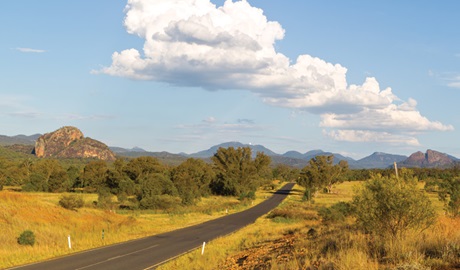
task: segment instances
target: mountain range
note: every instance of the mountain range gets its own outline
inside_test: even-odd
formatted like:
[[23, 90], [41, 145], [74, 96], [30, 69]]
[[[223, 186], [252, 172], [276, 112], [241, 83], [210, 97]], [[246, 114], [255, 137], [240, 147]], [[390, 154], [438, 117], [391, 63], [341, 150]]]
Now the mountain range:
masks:
[[283, 154], [278, 154], [271, 150], [261, 145], [245, 144], [238, 142], [226, 142], [212, 147], [208, 149], [191, 154], [179, 153], [181, 154], [173, 154], [166, 152], [149, 152], [139, 148], [130, 150], [121, 148], [110, 147], [118, 155], [134, 157], [146, 155], [156, 157], [160, 159], [168, 158], [170, 160], [184, 160], [189, 157], [205, 159], [210, 159], [216, 153], [219, 148], [237, 147], [247, 147], [251, 148], [253, 157], [260, 151], [269, 156], [270, 156], [274, 165], [281, 164], [285, 164], [297, 168], [303, 168], [308, 164], [309, 160], [317, 156], [326, 155], [334, 155], [334, 163], [336, 164], [342, 160], [347, 161], [351, 169], [367, 169], [378, 168], [382, 169], [391, 167], [395, 162], [401, 167], [414, 167], [441, 168], [452, 167], [460, 162], [456, 157], [432, 150], [429, 150], [425, 153], [417, 152], [408, 157], [403, 155], [398, 155], [379, 152], [375, 152], [371, 155], [358, 160], [336, 153], [328, 152], [321, 150], [312, 150], [305, 153], [301, 153], [297, 151], [289, 151]]
[[[190, 154], [183, 153], [175, 154], [167, 152], [150, 152], [138, 147], [127, 149], [119, 147], [109, 147], [116, 155], [121, 156], [129, 157], [150, 156], [155, 157], [169, 164], [176, 165], [191, 157], [208, 160], [216, 153], [219, 148], [237, 147], [250, 147], [254, 157], [258, 151], [270, 156], [274, 165], [283, 164], [298, 168], [303, 168], [308, 164], [309, 160], [317, 156], [324, 155], [334, 155], [334, 162], [337, 163], [343, 160], [347, 161], [350, 168], [356, 169], [387, 168], [391, 166], [396, 162], [400, 167], [436, 167], [440, 168], [451, 167], [460, 163], [459, 159], [450, 155], [432, 150], [427, 150], [426, 153], [421, 152], [417, 152], [409, 156], [399, 155], [377, 152], [358, 160], [336, 153], [328, 152], [321, 150], [312, 150], [305, 153], [301, 153], [297, 151], [289, 151], [283, 154], [279, 154], [261, 145], [245, 144], [238, 142], [228, 142], [213, 146], [209, 149]], [[0, 146], [5, 146], [13, 150], [21, 148], [17, 145], [23, 145], [30, 146], [34, 145], [41, 134], [36, 134], [30, 136], [22, 135], [10, 136], [0, 135]]]

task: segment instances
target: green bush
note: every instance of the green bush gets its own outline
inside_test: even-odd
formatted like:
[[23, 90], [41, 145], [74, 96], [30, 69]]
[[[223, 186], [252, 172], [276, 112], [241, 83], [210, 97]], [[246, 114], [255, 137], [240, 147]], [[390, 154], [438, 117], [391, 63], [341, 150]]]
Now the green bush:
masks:
[[253, 191], [248, 191], [250, 192], [245, 192], [241, 193], [238, 199], [238, 200], [242, 201], [247, 200], [255, 200], [255, 192]]
[[171, 210], [180, 206], [182, 200], [178, 197], [167, 195], [157, 195], [153, 196], [144, 198], [140, 201], [140, 205], [139, 205], [141, 209], [154, 209]]
[[326, 223], [331, 222], [337, 222], [344, 221], [346, 217], [350, 216], [352, 212], [351, 210], [351, 206], [349, 203], [345, 202], [339, 202], [329, 207], [321, 207], [318, 211], [318, 215], [321, 217], [322, 221]]
[[74, 195], [66, 195], [62, 196], [58, 204], [64, 208], [71, 210], [75, 210], [78, 208], [79, 208], [83, 207], [84, 203], [84, 201], [80, 196]]
[[19, 236], [17, 240], [18, 244], [23, 245], [28, 245], [33, 246], [35, 243], [35, 236], [33, 232], [29, 230], [25, 230], [27, 231], [23, 231], [20, 236]]
[[409, 176], [402, 179], [399, 179], [393, 176], [389, 177], [384, 177], [380, 175], [374, 175], [370, 180], [365, 183], [361, 189], [357, 191], [353, 199], [352, 205], [353, 205], [358, 224], [362, 226], [366, 231], [377, 234], [384, 235], [389, 235], [393, 237], [399, 237], [409, 230], [422, 231], [432, 225], [436, 218], [435, 211], [427, 195], [417, 187], [417, 179]]

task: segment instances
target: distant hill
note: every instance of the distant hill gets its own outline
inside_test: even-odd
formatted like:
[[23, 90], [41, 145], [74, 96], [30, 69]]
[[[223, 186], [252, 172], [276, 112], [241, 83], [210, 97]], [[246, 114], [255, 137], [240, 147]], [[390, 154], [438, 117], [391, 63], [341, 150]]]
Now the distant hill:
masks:
[[349, 157], [346, 157], [340, 154], [330, 152], [326, 152], [318, 149], [319, 150], [312, 150], [302, 154], [300, 152], [294, 151], [289, 151], [282, 155], [284, 157], [295, 159], [300, 159], [306, 161], [305, 165], [308, 164], [308, 161], [318, 156], [331, 155], [335, 156], [334, 157], [334, 164], [338, 164], [341, 160], [343, 160], [347, 161], [351, 169], [352, 168], [356, 168], [358, 165], [355, 160]]
[[7, 145], [16, 145], [14, 144], [23, 145], [34, 145], [36, 140], [42, 135], [40, 134], [29, 135], [31, 136], [22, 135], [10, 136], [0, 135], [0, 145], [4, 146]]
[[[211, 158], [217, 151], [220, 147], [225, 148], [232, 147], [236, 148], [241, 147], [251, 147], [253, 158], [259, 151], [271, 157], [272, 161], [272, 165], [285, 164], [292, 167], [299, 168], [305, 167], [312, 158], [322, 155], [334, 155], [334, 164], [344, 160], [348, 162], [350, 168], [357, 169], [388, 168], [396, 161], [400, 167], [443, 168], [451, 167], [460, 163], [459, 159], [453, 156], [428, 149], [426, 153], [417, 152], [408, 157], [401, 155], [397, 155], [379, 152], [375, 152], [371, 155], [358, 160], [336, 153], [328, 152], [319, 149], [301, 153], [297, 151], [289, 151], [283, 154], [279, 154], [261, 145], [245, 144], [233, 141], [220, 144], [213, 146], [208, 149], [191, 154], [182, 153], [174, 154], [167, 152], [150, 152], [138, 147], [129, 149], [113, 146], [109, 148], [105, 144], [89, 138], [84, 138], [80, 131], [77, 129], [80, 133], [77, 132], [83, 140], [76, 138], [71, 139], [66, 143], [73, 146], [65, 150], [60, 149], [61, 153], [57, 155], [53, 154], [56, 157], [66, 156], [67, 158], [73, 154], [82, 155], [89, 155], [93, 157], [98, 155], [92, 151], [102, 150], [111, 152], [110, 159], [114, 159], [115, 155], [128, 158], [133, 158], [143, 156], [149, 156], [154, 157], [166, 164], [174, 166], [180, 164], [188, 158], [199, 158], [211, 163]], [[35, 134], [30, 136], [22, 135], [10, 136], [0, 135], [0, 146], [4, 146], [2, 152], [10, 156], [14, 153], [19, 153], [30, 154], [39, 138], [46, 135]]]
[[8, 145], [2, 146], [5, 148], [18, 153], [22, 153], [30, 155], [33, 155], [34, 149], [34, 145], [15, 144], [14, 144], [12, 145]]
[[186, 155], [180, 154], [173, 154], [165, 151], [161, 152], [150, 152], [145, 150], [141, 148], [135, 147], [131, 149], [126, 149], [118, 147], [111, 147], [109, 148], [119, 156], [130, 158], [135, 158], [143, 156], [148, 156], [156, 158], [166, 165], [176, 166], [179, 165], [188, 158]]
[[459, 159], [449, 155], [437, 151], [431, 150], [427, 150], [426, 153], [420, 152], [421, 151], [416, 152], [411, 155], [405, 160], [397, 164], [402, 167], [409, 167], [432, 168], [446, 168], [451, 167], [459, 163]]
[[147, 151], [141, 148], [137, 147], [131, 148], [132, 149], [127, 149], [119, 147], [110, 146], [109, 149], [113, 151], [113, 152], [118, 154], [129, 153], [142, 153], [147, 152]]
[[219, 148], [227, 148], [232, 147], [236, 148], [241, 147], [249, 147], [251, 148], [253, 157], [257, 156], [257, 152], [262, 152], [269, 156], [275, 156], [279, 155], [261, 145], [243, 144], [239, 142], [226, 142], [228, 143], [223, 143], [212, 147], [207, 150], [205, 150], [192, 154], [188, 155], [191, 157], [198, 158], [207, 158], [211, 157], [216, 153]]
[[407, 159], [407, 156], [401, 155], [396, 155], [379, 152], [374, 152], [373, 154], [367, 157], [361, 159], [357, 161], [357, 164], [359, 164], [360, 168], [368, 169], [373, 168], [387, 168], [394, 164], [394, 161], [398, 163], [403, 161]]
[[296, 159], [304, 159], [305, 155], [300, 153], [301, 152], [295, 151], [289, 151], [285, 153], [282, 156], [284, 157]]
[[8, 146], [0, 146], [0, 158], [5, 158], [10, 160], [21, 159], [35, 158], [35, 156], [34, 156], [29, 153], [27, 154], [20, 151], [16, 151], [15, 149], [12, 149]]

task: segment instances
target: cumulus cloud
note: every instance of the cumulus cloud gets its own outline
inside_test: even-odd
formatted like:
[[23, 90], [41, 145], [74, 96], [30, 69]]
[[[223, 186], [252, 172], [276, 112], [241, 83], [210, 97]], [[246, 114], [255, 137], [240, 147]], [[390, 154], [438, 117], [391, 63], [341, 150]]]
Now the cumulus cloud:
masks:
[[[377, 79], [372, 77], [366, 78], [362, 85], [348, 85], [346, 75], [347, 69], [339, 64], [333, 64], [307, 54], [298, 56], [295, 62], [275, 50], [275, 42], [284, 38], [285, 31], [278, 22], [268, 20], [261, 9], [251, 6], [246, 0], [238, 1], [227, 0], [223, 5], [218, 7], [208, 0], [129, 0], [125, 9], [126, 15], [124, 24], [128, 32], [145, 40], [142, 52], [134, 48], [112, 53], [112, 65], [93, 72], [142, 80], [154, 80], [181, 86], [196, 86], [211, 90], [228, 89], [244, 89], [253, 92], [270, 105], [299, 109], [320, 115], [322, 119], [320, 125], [326, 128], [335, 129], [333, 138], [355, 140], [348, 136], [338, 136], [339, 131], [355, 135], [362, 131], [367, 131], [376, 136], [380, 132], [384, 135], [389, 132], [419, 132], [433, 130], [441, 131], [452, 130], [452, 126], [429, 120], [417, 111], [415, 100], [402, 101], [393, 93], [391, 88], [381, 89]], [[411, 144], [415, 143], [411, 138], [402, 136], [399, 140]], [[366, 136], [353, 136], [362, 140]]]
[[334, 130], [332, 131], [322, 131], [325, 135], [339, 141], [358, 142], [373, 142], [386, 143], [394, 145], [399, 145], [403, 144], [413, 146], [419, 146], [420, 144], [417, 138], [407, 135], [397, 134], [386, 132], [378, 132], [367, 130]]
[[17, 47], [16, 50], [21, 52], [28, 53], [42, 53], [46, 52], [46, 50], [38, 49], [29, 48], [21, 47]]
[[448, 79], [448, 86], [454, 88], [460, 88], [460, 75], [455, 75], [457, 76], [453, 76], [449, 78]]

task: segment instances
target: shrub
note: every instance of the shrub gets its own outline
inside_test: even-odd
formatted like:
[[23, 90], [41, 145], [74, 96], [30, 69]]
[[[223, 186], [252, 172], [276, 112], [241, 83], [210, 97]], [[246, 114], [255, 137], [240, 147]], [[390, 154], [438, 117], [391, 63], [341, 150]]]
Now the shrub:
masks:
[[297, 220], [317, 220], [317, 215], [313, 212], [306, 211], [300, 208], [293, 207], [288, 209], [284, 208], [278, 208], [271, 211], [266, 217], [276, 222], [280, 222], [282, 223], [287, 222], [287, 223], [296, 221]]
[[254, 200], [255, 198], [255, 192], [253, 191], [248, 191], [250, 192], [245, 192], [241, 193], [238, 199], [238, 200], [243, 201], [248, 199], [250, 200]]
[[343, 202], [339, 202], [329, 207], [322, 207], [318, 210], [318, 214], [321, 218], [323, 222], [327, 223], [330, 222], [335, 222], [344, 221], [346, 217], [348, 217], [351, 213], [351, 206], [349, 203]]
[[140, 208], [143, 209], [154, 209], [171, 210], [178, 207], [180, 205], [181, 201], [179, 197], [172, 196], [168, 195], [155, 195], [157, 196], [153, 196], [145, 198], [140, 201]]
[[17, 240], [18, 244], [23, 245], [28, 245], [33, 246], [35, 243], [35, 236], [33, 232], [29, 230], [24, 230], [18, 238]]
[[74, 195], [63, 195], [59, 201], [59, 205], [66, 209], [73, 210], [77, 210], [75, 209], [79, 208], [83, 207], [84, 203], [84, 201], [80, 196]]
[[413, 177], [405, 177], [405, 179], [398, 179], [395, 177], [384, 177], [377, 175], [364, 184], [363, 188], [356, 193], [353, 200], [353, 204], [358, 223], [367, 231], [377, 234], [384, 235], [389, 235], [393, 237], [401, 236], [410, 230], [422, 231], [432, 225], [435, 220], [435, 211], [429, 199], [424, 192], [417, 187], [417, 179]]

